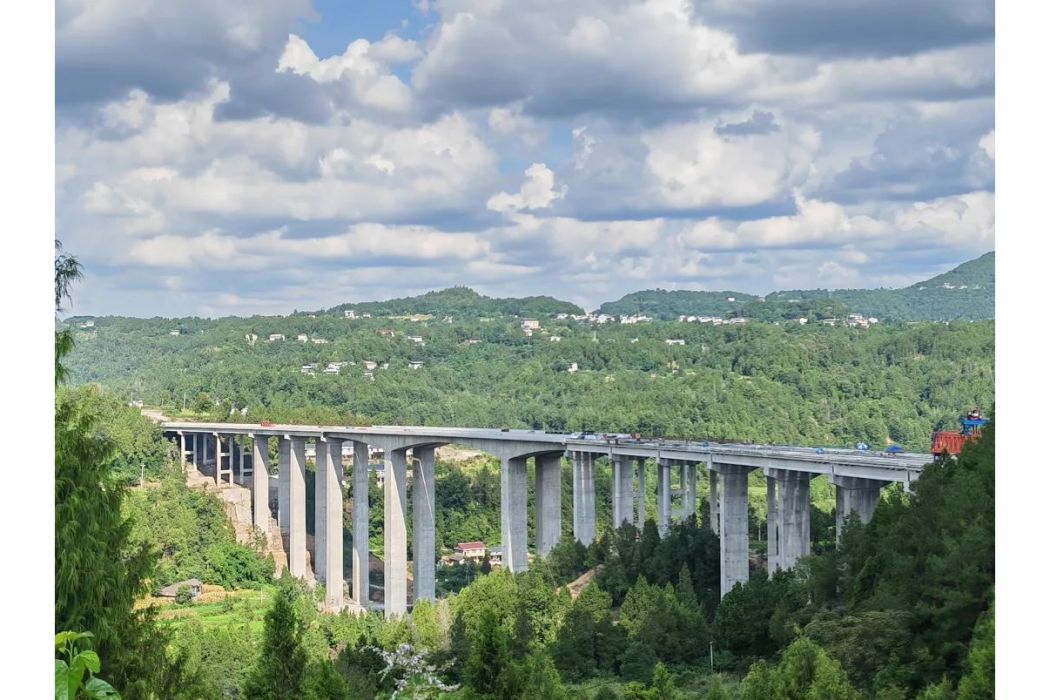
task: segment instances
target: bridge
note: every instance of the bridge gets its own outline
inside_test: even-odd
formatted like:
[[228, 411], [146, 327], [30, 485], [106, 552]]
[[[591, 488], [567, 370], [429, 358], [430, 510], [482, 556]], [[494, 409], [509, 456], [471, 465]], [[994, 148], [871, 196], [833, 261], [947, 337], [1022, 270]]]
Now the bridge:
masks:
[[[202, 468], [212, 463], [215, 482], [238, 480], [252, 489], [253, 525], [266, 534], [273, 514], [288, 543], [288, 569], [293, 576], [308, 577], [306, 527], [306, 446], [312, 442], [315, 453], [315, 531], [312, 561], [316, 578], [325, 583], [327, 609], [343, 609], [343, 446], [350, 442], [353, 464], [368, 464], [370, 447], [384, 453], [384, 612], [389, 618], [408, 611], [407, 574], [408, 463], [413, 463], [413, 575], [415, 600], [435, 598], [434, 449], [453, 443], [486, 452], [501, 459], [501, 532], [504, 566], [515, 572], [527, 569], [527, 469], [531, 459], [535, 473], [535, 552], [545, 557], [561, 538], [562, 458], [572, 460], [573, 537], [588, 546], [595, 538], [595, 461], [606, 457], [612, 464], [613, 526], [633, 522], [640, 528], [647, 518], [645, 498], [650, 460], [655, 464], [658, 530], [665, 537], [673, 516], [683, 520], [696, 514], [698, 465], [702, 464], [710, 484], [709, 523], [720, 539], [721, 595], [749, 579], [748, 474], [758, 468], [767, 484], [769, 570], [788, 569], [810, 552], [810, 480], [825, 474], [836, 487], [837, 529], [840, 533], [847, 513], [855, 512], [864, 524], [870, 520], [882, 488], [896, 482], [908, 489], [931, 459], [929, 455], [767, 445], [747, 445], [550, 433], [541, 431], [411, 426], [321, 426], [184, 422], [162, 422], [163, 433], [178, 444], [183, 464]], [[369, 518], [368, 469], [353, 469], [352, 579], [349, 588], [355, 608], [368, 606]], [[278, 443], [277, 513], [270, 513], [269, 441]], [[678, 470], [680, 488], [672, 490], [672, 470]]]

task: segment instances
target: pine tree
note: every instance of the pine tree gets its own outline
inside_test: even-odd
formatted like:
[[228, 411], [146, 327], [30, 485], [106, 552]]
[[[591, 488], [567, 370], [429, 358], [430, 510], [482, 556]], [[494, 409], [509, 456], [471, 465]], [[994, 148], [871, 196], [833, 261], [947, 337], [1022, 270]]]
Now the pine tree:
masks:
[[508, 679], [501, 677], [504, 671], [510, 667], [511, 658], [508, 649], [507, 635], [502, 626], [502, 622], [495, 611], [491, 609], [486, 609], [481, 612], [478, 622], [477, 636], [472, 642], [464, 670], [464, 679], [467, 685], [479, 694], [495, 696], [500, 694]]
[[302, 642], [302, 624], [295, 610], [295, 600], [298, 595], [295, 582], [286, 571], [280, 580], [273, 604], [265, 618], [265, 633], [262, 650], [253, 670], [246, 681], [243, 690], [244, 697], [248, 700], [279, 700], [304, 696], [306, 691], [307, 654]]
[[517, 697], [521, 700], [568, 700], [568, 694], [562, 684], [561, 679], [550, 658], [543, 650], [537, 650], [530, 654], [519, 673], [521, 686]]

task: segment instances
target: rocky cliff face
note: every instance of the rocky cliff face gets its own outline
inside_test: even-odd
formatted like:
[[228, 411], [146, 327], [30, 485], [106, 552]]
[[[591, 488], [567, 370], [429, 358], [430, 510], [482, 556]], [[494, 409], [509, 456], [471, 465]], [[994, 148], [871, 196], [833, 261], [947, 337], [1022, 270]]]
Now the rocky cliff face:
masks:
[[[252, 516], [252, 493], [250, 488], [236, 483], [231, 484], [224, 482], [217, 485], [212, 477], [205, 475], [191, 467], [187, 472], [187, 486], [203, 490], [216, 494], [223, 502], [225, 513], [234, 528], [237, 541], [243, 544], [255, 544], [257, 539]], [[268, 554], [272, 556], [275, 564], [275, 575], [279, 574], [281, 570], [287, 567], [287, 549], [285, 539], [281, 534], [277, 520], [271, 517], [267, 536], [259, 542], [264, 555]]]

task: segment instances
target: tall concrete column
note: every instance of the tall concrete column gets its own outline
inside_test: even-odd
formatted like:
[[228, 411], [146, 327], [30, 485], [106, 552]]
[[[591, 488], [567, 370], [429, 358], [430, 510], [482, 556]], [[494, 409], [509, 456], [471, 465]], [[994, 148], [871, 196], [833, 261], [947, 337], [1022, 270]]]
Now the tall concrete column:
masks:
[[289, 572], [300, 579], [307, 576], [306, 521], [305, 450], [305, 438], [292, 437], [290, 447], [289, 482], [288, 493], [289, 503], [288, 542]]
[[286, 436], [279, 439], [278, 486], [278, 522], [282, 533], [287, 534], [289, 530], [289, 496], [291, 449], [291, 440]]
[[194, 468], [199, 470], [202, 462], [200, 451], [200, 433], [193, 433], [193, 462]]
[[315, 444], [314, 518], [314, 533], [312, 555], [312, 564], [315, 577], [319, 580], [326, 583], [326, 557], [327, 551], [326, 539], [327, 531], [326, 526], [327, 512], [327, 480], [325, 476], [329, 469], [329, 454], [327, 442], [319, 438]]
[[769, 469], [767, 475], [776, 479], [777, 501], [777, 512], [778, 549], [777, 567], [787, 570], [793, 567], [801, 557], [806, 556], [810, 553], [810, 481], [816, 474], [779, 469]]
[[222, 459], [223, 451], [222, 453], [221, 435], [217, 433], [214, 434], [215, 442], [215, 462], [214, 481], [216, 486], [219, 486], [220, 482], [220, 477], [222, 469]]
[[253, 468], [252, 488], [253, 502], [253, 522], [255, 527], [263, 533], [268, 533], [270, 516], [269, 495], [268, 450], [268, 438], [264, 436], [253, 436], [253, 452], [252, 456]]
[[582, 513], [582, 488], [581, 484], [582, 480], [582, 465], [583, 453], [577, 452], [571, 452], [570, 457], [572, 464], [572, 507], [573, 533], [574, 539], [580, 540], [580, 524]]
[[637, 501], [637, 526], [639, 530], [643, 529], [646, 518], [646, 458], [637, 458], [637, 464], [638, 490], [636, 495]]
[[711, 468], [721, 476], [720, 506], [721, 595], [724, 597], [737, 583], [743, 584], [747, 582], [749, 577], [749, 557], [748, 508], [747, 474], [753, 468], [736, 465], [713, 463]]
[[178, 435], [179, 435], [180, 447], [180, 464], [185, 472], [187, 465], [187, 457], [186, 438], [185, 434], [180, 431]]
[[201, 462], [197, 467], [203, 472], [203, 468], [208, 460], [208, 447], [209, 439], [207, 434], [202, 434], [202, 455]]
[[708, 462], [708, 467], [709, 491], [709, 515], [710, 527], [715, 534], [720, 534], [720, 506], [718, 473], [712, 469], [712, 463]]
[[577, 452], [573, 456], [574, 470], [574, 487], [573, 491], [574, 501], [573, 515], [574, 529], [574, 537], [587, 547], [595, 540], [595, 498], [594, 457], [591, 453]]
[[778, 543], [779, 537], [777, 524], [778, 520], [777, 483], [776, 479], [772, 477], [767, 477], [767, 571], [771, 578], [778, 567]]
[[695, 462], [686, 462], [684, 471], [685, 477], [683, 515], [683, 520], [696, 515], [696, 511], [697, 485], [696, 486], [697, 466]]
[[435, 500], [434, 461], [435, 451], [433, 447], [413, 448], [413, 456], [417, 461], [414, 467], [413, 492], [413, 548], [414, 600], [434, 600], [436, 596], [435, 581]]
[[526, 458], [503, 458], [501, 468], [501, 534], [503, 553], [503, 567], [515, 573], [527, 570], [527, 483]]
[[679, 522], [684, 522], [687, 516], [686, 509], [687, 496], [686, 491], [686, 463], [679, 460], [674, 460], [673, 464], [678, 474], [679, 487], [677, 491], [678, 497], [677, 518]]
[[366, 442], [354, 441], [353, 467], [354, 471], [352, 520], [353, 524], [352, 577], [351, 593], [354, 601], [360, 606], [366, 606], [370, 599], [369, 566], [369, 448]]
[[535, 473], [536, 477], [535, 494], [536, 551], [539, 556], [547, 556], [559, 541], [561, 536], [561, 453], [536, 456], [535, 461]]
[[840, 539], [847, 515], [851, 512], [856, 512], [862, 524], [870, 523], [875, 508], [880, 498], [881, 489], [889, 482], [852, 477], [833, 476], [831, 480], [836, 488], [836, 537]]
[[616, 455], [612, 457], [613, 469], [613, 527], [618, 529], [621, 525], [631, 523], [633, 506], [633, 477], [630, 457]]
[[406, 449], [397, 450], [387, 449], [385, 453], [384, 480], [383, 490], [384, 494], [384, 602], [385, 616], [389, 618], [406, 615], [407, 611], [407, 530], [406, 517], [407, 505], [406, 482]]
[[658, 470], [657, 497], [657, 525], [661, 537], [666, 537], [669, 529], [671, 510], [671, 460], [659, 459], [657, 464]]
[[320, 481], [324, 482], [325, 505], [323, 526], [319, 529], [324, 532], [324, 565], [323, 569], [326, 598], [326, 609], [330, 611], [340, 611], [343, 606], [343, 498], [341, 458], [342, 452], [342, 441], [337, 439], [328, 439], [327, 444], [327, 458], [324, 472], [318, 474]]

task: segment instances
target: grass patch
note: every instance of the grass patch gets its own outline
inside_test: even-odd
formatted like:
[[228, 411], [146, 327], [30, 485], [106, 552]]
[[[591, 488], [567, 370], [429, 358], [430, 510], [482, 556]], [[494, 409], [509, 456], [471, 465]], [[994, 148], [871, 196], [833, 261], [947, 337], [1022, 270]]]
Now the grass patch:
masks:
[[[178, 629], [191, 620], [198, 620], [204, 628], [226, 627], [247, 622], [253, 632], [262, 632], [264, 624], [264, 617], [270, 606], [275, 589], [272, 585], [256, 590], [245, 589], [226, 592], [221, 599], [198, 600], [187, 605], [178, 605], [167, 599], [153, 599], [161, 601], [155, 605], [158, 609], [158, 618], [169, 622], [173, 628]], [[206, 592], [201, 598], [215, 595]]]

